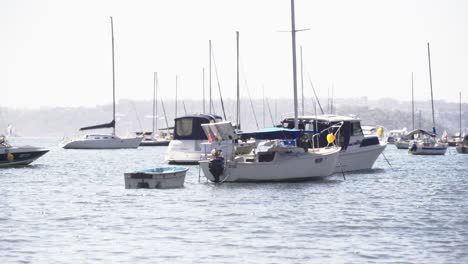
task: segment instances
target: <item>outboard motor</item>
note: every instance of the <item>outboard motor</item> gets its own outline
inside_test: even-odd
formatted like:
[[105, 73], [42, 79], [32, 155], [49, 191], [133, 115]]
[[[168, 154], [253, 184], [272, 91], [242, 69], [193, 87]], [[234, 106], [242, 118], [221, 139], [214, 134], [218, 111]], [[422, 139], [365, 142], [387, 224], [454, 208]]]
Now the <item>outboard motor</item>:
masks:
[[417, 149], [417, 145], [414, 141], [410, 149], [410, 151], [416, 151]]
[[214, 176], [214, 182], [217, 183], [219, 182], [219, 177], [223, 174], [224, 170], [224, 158], [222, 157], [217, 157], [215, 158], [209, 162], [209, 169], [210, 173]]

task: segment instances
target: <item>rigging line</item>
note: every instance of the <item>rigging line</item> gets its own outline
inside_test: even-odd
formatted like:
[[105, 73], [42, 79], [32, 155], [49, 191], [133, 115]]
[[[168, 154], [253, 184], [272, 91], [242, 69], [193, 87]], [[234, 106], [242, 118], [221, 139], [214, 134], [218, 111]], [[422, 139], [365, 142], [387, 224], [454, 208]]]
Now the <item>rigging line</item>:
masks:
[[213, 64], [215, 69], [215, 73], [218, 86], [218, 88], [220, 96], [220, 100], [223, 113], [224, 119], [227, 120], [225, 110], [224, 104], [221, 91], [220, 83], [218, 73], [217, 66], [215, 60], [213, 48], [211, 45], [211, 52], [212, 50], [211, 55], [213, 60]]
[[186, 106], [184, 101], [182, 101], [185, 115], [187, 115], [187, 113]]
[[169, 128], [168, 121], [165, 108], [164, 103], [162, 98], [160, 99], [161, 101], [161, 105], [163, 110], [166, 126], [167, 132], [169, 135]]
[[324, 111], [321, 105], [317, 95], [316, 92], [316, 91], [310, 77], [309, 73], [306, 71], [307, 72], [307, 76], [310, 84], [313, 90], [314, 94], [315, 97], [320, 109], [322, 114], [324, 114]]
[[130, 101], [133, 108], [135, 112], [136, 118], [138, 122], [140, 129], [141, 132], [144, 132], [142, 126], [140, 119], [138, 115], [138, 113], [135, 105], [133, 101]]
[[240, 60], [240, 63], [242, 67], [242, 76], [244, 80], [244, 84], [247, 90], [247, 93], [249, 98], [250, 104], [253, 114], [256, 124], [257, 129], [259, 129], [259, 126], [255, 110], [253, 105], [252, 98], [250, 94], [249, 88], [248, 87], [247, 80], [245, 76], [244, 69], [241, 58]]
[[272, 121], [272, 126], [275, 127], [275, 123], [273, 117], [270, 106], [268, 99], [267, 97], [266, 100], [266, 101], [268, 109], [270, 115], [271, 123]]

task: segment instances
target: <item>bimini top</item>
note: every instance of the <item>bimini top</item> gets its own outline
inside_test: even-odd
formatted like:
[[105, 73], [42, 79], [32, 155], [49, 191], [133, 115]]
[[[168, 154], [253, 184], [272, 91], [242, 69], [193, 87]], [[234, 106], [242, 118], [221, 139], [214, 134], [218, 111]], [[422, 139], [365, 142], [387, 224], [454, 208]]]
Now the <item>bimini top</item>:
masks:
[[413, 135], [418, 134], [427, 135], [432, 137], [436, 137], [436, 135], [430, 132], [425, 131], [425, 130], [420, 129], [416, 129], [412, 131], [410, 131], [407, 135], [406, 133], [405, 137], [411, 137], [411, 139]]
[[[326, 115], [316, 115], [318, 116], [312, 115], [302, 116], [298, 116], [298, 120], [311, 120], [326, 121], [331, 122], [350, 121], [361, 121], [360, 119], [355, 116], [347, 116], [328, 114], [324, 114]], [[294, 119], [294, 117], [289, 117], [287, 118], [283, 119], [286, 120]]]
[[295, 139], [299, 137], [303, 131], [302, 131], [298, 129], [293, 129], [274, 127], [270, 127], [272, 128], [266, 128], [251, 132], [240, 133], [240, 138], [245, 140], [251, 138], [264, 140], [281, 139]]
[[220, 116], [209, 114], [201, 114], [197, 115], [191, 115], [183, 116], [173, 119], [175, 120], [174, 133], [174, 140], [208, 140], [201, 126], [203, 124], [212, 123], [217, 122], [223, 120]]

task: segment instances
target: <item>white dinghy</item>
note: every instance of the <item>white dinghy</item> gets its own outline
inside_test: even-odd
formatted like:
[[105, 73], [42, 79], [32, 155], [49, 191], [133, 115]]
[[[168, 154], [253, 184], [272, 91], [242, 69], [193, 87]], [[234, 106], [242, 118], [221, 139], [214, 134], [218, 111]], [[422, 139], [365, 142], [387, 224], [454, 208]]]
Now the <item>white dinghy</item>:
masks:
[[173, 167], [160, 167], [133, 172], [125, 173], [124, 172], [125, 186], [126, 189], [145, 188], [157, 189], [176, 188], [180, 188], [184, 186], [185, 177], [188, 170], [188, 168], [182, 167]]

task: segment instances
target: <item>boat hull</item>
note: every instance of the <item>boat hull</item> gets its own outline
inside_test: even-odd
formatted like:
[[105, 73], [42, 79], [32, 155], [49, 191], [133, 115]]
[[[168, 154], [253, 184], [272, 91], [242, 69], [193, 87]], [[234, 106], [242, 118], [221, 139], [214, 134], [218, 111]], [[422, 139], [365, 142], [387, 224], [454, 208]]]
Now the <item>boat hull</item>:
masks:
[[[298, 153], [276, 153], [277, 157], [271, 162], [245, 162], [227, 161], [225, 169], [219, 180], [223, 182], [251, 182], [274, 181], [292, 181], [307, 180], [329, 176], [333, 174], [339, 155], [339, 148], [319, 153], [312, 152]], [[209, 168], [210, 160], [204, 160], [199, 162], [202, 170], [207, 179], [214, 182], [215, 178]]]
[[168, 146], [170, 142], [169, 140], [167, 140], [162, 141], [142, 141], [139, 146], [147, 147], [148, 146]]
[[184, 186], [185, 176], [188, 169], [184, 169], [161, 173], [137, 172], [124, 173], [125, 188], [129, 189], [148, 188], [155, 189], [180, 188]]
[[468, 146], [464, 146], [458, 145], [456, 147], [457, 152], [461, 154], [468, 154]]
[[123, 149], [138, 148], [141, 142], [142, 138], [140, 136], [135, 138], [128, 138], [106, 139], [79, 139], [68, 142], [63, 145], [63, 149]]
[[[211, 144], [203, 144], [207, 142], [206, 140], [171, 140], [169, 144], [166, 157], [166, 161], [170, 164], [179, 164], [196, 165], [200, 161], [202, 157], [211, 152], [213, 147]], [[222, 141], [221, 144], [215, 146], [227, 154], [228, 143], [227, 141], [224, 145]]]
[[340, 152], [339, 160], [335, 169], [336, 173], [356, 171], [362, 170], [371, 169], [378, 157], [382, 153], [386, 146], [385, 144], [378, 144], [364, 147], [350, 148]]
[[409, 147], [409, 141], [397, 141], [395, 144], [395, 145], [397, 148], [398, 149], [406, 149], [406, 151]]
[[425, 146], [427, 147], [421, 146], [415, 147], [417, 148], [412, 147], [408, 149], [408, 153], [414, 155], [445, 155], [447, 148], [446, 146]]
[[35, 148], [29, 148], [13, 147], [6, 149], [0, 149], [0, 168], [3, 168], [15, 166], [23, 166], [28, 165], [48, 152], [50, 150]]

